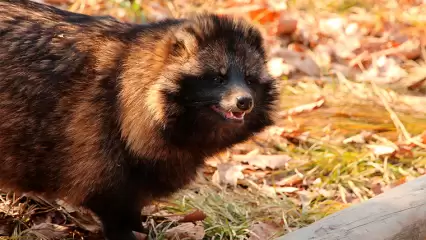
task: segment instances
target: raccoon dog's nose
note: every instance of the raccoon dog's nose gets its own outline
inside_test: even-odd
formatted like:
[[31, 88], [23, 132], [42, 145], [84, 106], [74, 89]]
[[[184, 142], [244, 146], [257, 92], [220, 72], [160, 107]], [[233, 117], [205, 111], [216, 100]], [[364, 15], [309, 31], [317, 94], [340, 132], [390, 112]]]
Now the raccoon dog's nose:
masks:
[[237, 100], [237, 104], [236, 104], [239, 109], [245, 111], [250, 110], [253, 106], [253, 100], [251, 96], [240, 96], [235, 100]]

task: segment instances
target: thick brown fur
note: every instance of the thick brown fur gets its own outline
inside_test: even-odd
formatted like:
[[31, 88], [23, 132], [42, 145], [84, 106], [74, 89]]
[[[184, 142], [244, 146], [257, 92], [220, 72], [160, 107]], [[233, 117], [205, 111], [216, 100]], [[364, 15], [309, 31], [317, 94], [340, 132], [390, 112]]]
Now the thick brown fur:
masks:
[[[112, 18], [88, 16], [69, 12], [29, 1], [0, 0], [0, 188], [62, 198], [72, 203], [89, 208], [101, 218], [105, 235], [109, 239], [135, 239], [130, 230], [140, 231], [140, 208], [153, 198], [167, 196], [188, 184], [195, 176], [196, 170], [202, 166], [204, 159], [248, 138], [273, 123], [272, 116], [277, 98], [276, 82], [266, 73], [263, 41], [258, 31], [243, 21], [222, 18], [212, 15], [203, 15], [188, 19], [167, 20], [147, 25], [136, 25], [119, 22]], [[233, 104], [234, 95], [244, 91], [253, 95], [254, 107], [247, 112], [243, 125], [224, 122], [206, 105], [217, 104], [225, 108]], [[210, 85], [220, 75], [239, 80], [231, 89], [223, 84]]]

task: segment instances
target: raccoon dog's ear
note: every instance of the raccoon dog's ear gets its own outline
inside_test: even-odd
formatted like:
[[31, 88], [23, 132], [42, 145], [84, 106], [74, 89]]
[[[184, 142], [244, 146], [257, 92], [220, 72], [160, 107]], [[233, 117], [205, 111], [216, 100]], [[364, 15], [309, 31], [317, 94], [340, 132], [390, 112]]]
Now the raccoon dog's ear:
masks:
[[200, 41], [202, 41], [202, 36], [201, 27], [194, 22], [188, 21], [178, 26], [174, 29], [172, 37], [170, 43], [170, 52], [173, 56], [182, 57], [186, 57], [191, 55], [195, 53], [199, 46]]

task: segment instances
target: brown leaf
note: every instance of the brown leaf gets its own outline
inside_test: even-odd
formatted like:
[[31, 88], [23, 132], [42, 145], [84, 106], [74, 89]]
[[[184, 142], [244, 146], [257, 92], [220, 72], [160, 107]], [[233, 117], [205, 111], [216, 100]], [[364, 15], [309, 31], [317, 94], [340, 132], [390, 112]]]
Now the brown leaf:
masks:
[[283, 59], [278, 57], [274, 57], [276, 58], [272, 58], [268, 61], [267, 65], [269, 73], [274, 77], [280, 77], [284, 75], [289, 75], [296, 71], [296, 67], [293, 66], [286, 63], [285, 63]]
[[12, 201], [8, 199], [0, 204], [0, 213], [4, 213], [10, 216], [16, 217], [20, 215], [21, 211], [21, 206], [17, 204], [12, 204]]
[[377, 59], [373, 59], [371, 66], [365, 71], [357, 75], [357, 80], [362, 81], [368, 81], [373, 80], [377, 83], [392, 83], [397, 81], [402, 78], [407, 76], [407, 71], [402, 68], [395, 58], [389, 58], [385, 56], [381, 56]]
[[255, 155], [251, 156], [245, 155], [234, 155], [233, 154], [232, 159], [237, 161], [247, 163], [248, 165], [262, 169], [268, 169], [266, 168], [274, 169], [278, 169], [284, 167], [291, 159], [291, 157], [287, 155]]
[[421, 139], [423, 144], [426, 144], [426, 131], [424, 131], [421, 135]]
[[399, 56], [402, 57], [406, 59], [413, 59], [418, 58], [421, 54], [421, 45], [419, 40], [417, 39], [409, 39], [397, 47], [397, 51], [394, 53], [389, 55]]
[[281, 228], [276, 225], [276, 224], [260, 222], [255, 222], [249, 229], [251, 233], [250, 234], [249, 240], [267, 240], [277, 236], [274, 235], [281, 231]]
[[280, 112], [279, 115], [283, 117], [289, 116], [293, 116], [299, 114], [312, 111], [325, 105], [325, 98], [324, 96], [320, 96], [315, 102], [302, 105], [289, 109], [286, 111]]
[[252, 21], [255, 21], [261, 23], [259, 24], [264, 24], [273, 22], [277, 21], [280, 16], [280, 13], [278, 12], [265, 7], [266, 8], [261, 8], [248, 12], [248, 15]]
[[149, 17], [151, 21], [160, 21], [171, 17], [170, 11], [169, 10], [166, 6], [162, 6], [159, 2], [155, 1], [148, 1], [142, 4], [142, 6], [147, 14], [148, 13], [149, 13]]
[[277, 192], [274, 187], [264, 184], [259, 187], [259, 191], [266, 195], [271, 197], [275, 197], [277, 196]]
[[379, 183], [374, 183], [376, 184], [372, 185], [371, 190], [375, 195], [378, 195], [382, 193], [383, 192], [382, 185]]
[[203, 239], [205, 234], [204, 227], [200, 222], [195, 223], [197, 224], [191, 223], [184, 223], [177, 226], [166, 231], [166, 235], [167, 239], [177, 239], [175, 240], [182, 239], [201, 240]]
[[290, 50], [297, 52], [298, 52], [302, 53], [306, 51], [307, 49], [304, 45], [297, 43], [292, 43], [290, 44], [289, 44], [287, 48]]
[[353, 143], [364, 144], [368, 142], [371, 138], [373, 136], [373, 132], [367, 131], [362, 131], [362, 132], [354, 136], [344, 139], [343, 142], [345, 144]]
[[232, 186], [236, 186], [239, 179], [243, 179], [244, 177], [243, 173], [241, 172], [244, 168], [242, 165], [238, 164], [226, 163], [222, 163], [217, 166], [217, 170], [215, 172], [212, 177], [212, 182], [219, 185], [224, 185], [228, 184]]
[[333, 50], [331, 46], [327, 44], [320, 44], [315, 47], [314, 51], [316, 59], [317, 62], [319, 66], [326, 67], [326, 68], [330, 67], [332, 60], [332, 58]]
[[67, 236], [69, 231], [68, 227], [63, 226], [49, 223], [43, 223], [35, 225], [34, 225], [29, 229], [25, 230], [25, 232], [32, 233], [34, 233], [42, 235], [49, 239], [59, 239], [63, 238]]
[[396, 150], [393, 146], [381, 145], [368, 145], [367, 147], [371, 149], [375, 155], [380, 156], [387, 155], [391, 155], [395, 153], [397, 149]]
[[273, 184], [277, 186], [293, 186], [299, 184], [303, 181], [303, 177], [298, 174], [295, 174], [288, 177], [281, 179], [277, 181], [271, 181], [271, 184]]
[[338, 72], [343, 74], [345, 77], [349, 78], [353, 78], [355, 69], [343, 64], [335, 63], [331, 63], [330, 65], [330, 69], [334, 72]]
[[75, 207], [69, 204], [62, 200], [56, 200], [56, 203], [62, 207], [69, 215], [69, 216], [73, 221], [76, 225], [85, 230], [91, 232], [98, 232], [101, 230], [100, 227], [100, 223], [97, 218], [96, 216], [95, 216], [89, 211], [83, 208], [79, 207]]
[[293, 193], [299, 191], [300, 189], [296, 187], [276, 187], [274, 188], [277, 193]]
[[397, 186], [401, 185], [407, 182], [407, 178], [408, 177], [404, 176], [395, 181], [391, 184], [391, 188], [393, 188]]
[[302, 129], [298, 128], [282, 128], [282, 130], [279, 135], [281, 137], [289, 139], [295, 139], [301, 137], [303, 138], [303, 136], [306, 132]]
[[285, 63], [287, 63], [294, 66], [295, 67], [300, 71], [310, 76], [319, 76], [320, 74], [320, 69], [318, 65], [312, 58], [312, 57], [305, 53], [296, 52], [291, 50], [285, 49], [276, 49], [271, 55], [274, 57], [279, 57], [283, 59]]
[[423, 78], [409, 85], [407, 88], [412, 91], [418, 89], [422, 87], [426, 81], [426, 78]]
[[265, 24], [275, 22], [279, 19], [280, 15], [280, 9], [276, 9], [272, 8], [264, 3], [256, 4], [239, 3], [237, 4], [228, 5], [227, 7], [218, 9], [215, 12], [220, 15], [248, 16], [252, 20], [250, 21], [255, 21], [261, 24]]
[[51, 223], [60, 225], [65, 223], [66, 221], [66, 217], [62, 212], [58, 211], [55, 210], [55, 211], [46, 212], [44, 211], [40, 213], [35, 213], [31, 215], [31, 218], [34, 224], [47, 223]]
[[[346, 38], [339, 40], [332, 45], [333, 54], [338, 58], [342, 60], [354, 59], [357, 55], [355, 53], [356, 50], [359, 49], [361, 45], [360, 41], [358, 37], [346, 37]], [[340, 63], [342, 62], [344, 61], [340, 61]]]
[[319, 22], [319, 26], [318, 26], [320, 33], [326, 36], [338, 36], [342, 34], [344, 32], [346, 23], [346, 19], [339, 17], [334, 17], [336, 18], [320, 19]]
[[398, 149], [397, 150], [395, 154], [398, 157], [414, 157], [414, 155], [413, 151], [414, 145], [410, 144], [406, 144], [400, 143], [402, 144], [397, 144]]
[[206, 214], [202, 211], [197, 209], [193, 212], [186, 215], [180, 220], [178, 221], [183, 222], [191, 222], [202, 221], [206, 218]]
[[283, 13], [279, 20], [277, 28], [277, 34], [280, 35], [284, 35], [291, 34], [295, 32], [297, 28], [297, 25], [298, 21], [294, 19], [291, 19], [287, 18]]

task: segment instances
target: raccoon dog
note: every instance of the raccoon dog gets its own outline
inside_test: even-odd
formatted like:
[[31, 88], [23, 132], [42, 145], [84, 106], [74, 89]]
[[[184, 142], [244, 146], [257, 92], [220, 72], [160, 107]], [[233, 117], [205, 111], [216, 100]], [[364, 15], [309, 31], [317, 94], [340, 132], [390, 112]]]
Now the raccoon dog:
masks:
[[262, 37], [258, 30], [244, 21], [207, 14], [184, 19], [169, 19], [146, 25], [123, 23], [111, 17], [97, 17], [73, 13], [30, 1], [18, 0], [0, 0], [0, 188], [32, 194], [40, 194], [48, 198], [60, 198], [70, 203], [88, 208], [100, 218], [105, 238], [111, 240], [135, 240], [134, 231], [143, 231], [141, 221], [141, 208], [153, 199], [167, 196], [184, 187], [193, 179], [206, 158], [246, 140], [273, 123], [273, 115], [278, 95], [276, 83], [267, 72], [265, 65], [266, 60]]

